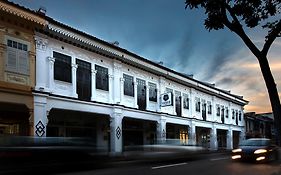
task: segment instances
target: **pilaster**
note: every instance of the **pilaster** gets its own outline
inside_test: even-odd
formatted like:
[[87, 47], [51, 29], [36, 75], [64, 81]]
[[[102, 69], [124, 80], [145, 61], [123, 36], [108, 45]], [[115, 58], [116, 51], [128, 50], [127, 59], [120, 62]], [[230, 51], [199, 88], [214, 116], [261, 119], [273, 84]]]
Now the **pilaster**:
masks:
[[91, 101], [95, 101], [96, 99], [96, 76], [97, 70], [93, 69], [91, 69], [91, 74], [92, 84], [91, 95], [92, 93], [91, 100]]

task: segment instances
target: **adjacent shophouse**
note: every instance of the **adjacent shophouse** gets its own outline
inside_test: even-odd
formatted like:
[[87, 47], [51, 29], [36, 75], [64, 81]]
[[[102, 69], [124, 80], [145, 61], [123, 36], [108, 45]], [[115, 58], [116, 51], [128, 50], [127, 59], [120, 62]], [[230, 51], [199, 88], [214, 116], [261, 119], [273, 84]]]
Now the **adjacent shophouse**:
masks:
[[33, 135], [33, 114], [34, 104], [32, 91], [35, 85], [35, 49], [34, 34], [35, 28], [42, 28], [45, 24], [45, 20], [38, 15], [31, 12], [30, 11], [4, 1], [0, 1], [0, 136], [13, 135]]
[[[54, 20], [47, 16], [43, 16], [48, 24], [43, 28], [36, 26], [34, 36], [36, 48], [34, 52], [36, 56], [35, 67], [36, 82], [33, 92], [34, 103], [33, 104], [34, 110], [33, 135], [40, 137], [49, 137], [53, 136], [68, 137], [90, 137], [94, 139], [97, 147], [115, 153], [121, 152], [131, 145], [153, 144], [160, 140], [177, 139], [186, 144], [201, 145], [210, 149], [230, 149], [236, 146], [240, 140], [244, 138], [244, 124], [243, 109], [247, 102], [243, 97], [232, 94], [228, 91], [222, 90], [210, 84], [202, 82], [184, 74], [175, 71], [135, 54], [116, 45], [102, 40]], [[6, 49], [8, 43], [3, 42]], [[33, 42], [31, 38], [29, 44]]]

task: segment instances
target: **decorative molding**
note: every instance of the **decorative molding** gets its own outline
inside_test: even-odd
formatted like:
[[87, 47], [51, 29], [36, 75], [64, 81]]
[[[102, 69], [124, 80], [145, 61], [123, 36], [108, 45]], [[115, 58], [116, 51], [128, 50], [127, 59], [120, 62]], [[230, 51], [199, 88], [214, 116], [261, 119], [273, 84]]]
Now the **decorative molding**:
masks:
[[8, 82], [11, 82], [20, 84], [27, 85], [28, 83], [28, 77], [15, 74], [9, 73], [7, 73], [6, 76]]
[[119, 70], [123, 69], [122, 68], [122, 64], [115, 62], [113, 64], [113, 68]]
[[98, 70], [92, 69], [91, 68], [91, 73], [95, 75], [96, 75], [97, 71]]
[[72, 68], [77, 69], [78, 68], [78, 64], [72, 63], [71, 67], [72, 65]]
[[114, 78], [114, 75], [110, 74], [108, 74], [109, 78], [112, 79]]
[[48, 56], [47, 59], [48, 59], [50, 63], [54, 63], [55, 62], [55, 58]]
[[43, 38], [37, 37], [35, 37], [36, 49], [44, 51], [46, 51], [48, 44], [48, 40]]
[[45, 133], [45, 129], [46, 127], [44, 125], [41, 120], [36, 124], [35, 128], [36, 128], [35, 132], [38, 137], [42, 137]]

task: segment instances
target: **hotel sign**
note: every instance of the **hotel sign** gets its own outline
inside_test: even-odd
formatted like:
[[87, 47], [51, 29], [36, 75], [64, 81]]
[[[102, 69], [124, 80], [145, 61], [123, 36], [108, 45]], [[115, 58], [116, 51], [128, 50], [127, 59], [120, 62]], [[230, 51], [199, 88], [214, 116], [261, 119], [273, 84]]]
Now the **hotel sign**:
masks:
[[161, 107], [170, 106], [174, 105], [173, 104], [173, 96], [172, 92], [168, 92], [170, 93], [165, 93], [160, 95], [161, 99]]

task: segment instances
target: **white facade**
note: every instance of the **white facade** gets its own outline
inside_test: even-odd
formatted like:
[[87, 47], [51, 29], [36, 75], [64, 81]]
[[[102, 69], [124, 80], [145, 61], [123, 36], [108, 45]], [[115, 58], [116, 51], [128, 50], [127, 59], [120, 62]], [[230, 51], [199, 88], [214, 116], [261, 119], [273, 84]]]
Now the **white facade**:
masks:
[[[35, 37], [36, 43], [36, 85], [34, 93], [34, 131], [36, 136], [48, 136], [48, 127], [51, 117], [53, 121], [58, 115], [65, 115], [63, 120], [68, 120], [67, 114], [56, 112], [61, 110], [66, 111], [70, 111], [69, 116], [75, 116], [76, 112], [81, 113], [76, 117], [80, 117], [87, 114], [94, 118], [98, 116], [93, 125], [95, 126], [94, 133], [99, 147], [108, 147], [112, 153], [122, 152], [127, 141], [122, 133], [126, 132], [126, 138], [130, 138], [135, 132], [143, 137], [142, 144], [148, 143], [149, 138], [151, 140], [153, 135], [143, 129], [142, 133], [136, 129], [132, 131], [129, 125], [124, 127], [124, 119], [129, 121], [145, 121], [142, 125], [145, 129], [150, 121], [155, 125], [155, 139], [166, 140], [167, 123], [170, 126], [176, 125], [175, 130], [179, 127], [185, 127], [187, 131], [188, 144], [201, 144], [202, 140], [209, 142], [207, 145], [210, 149], [217, 149], [221, 146], [230, 149], [233, 147], [233, 138], [234, 132], [238, 133], [240, 138], [243, 138], [244, 128], [243, 111], [243, 107], [247, 102], [243, 99], [226, 92], [187, 77], [182, 76], [175, 72], [146, 60], [128, 52], [106, 43], [82, 34], [78, 33], [63, 26], [57, 26], [49, 24], [48, 32], [53, 33], [46, 35], [41, 32], [37, 32]], [[77, 70], [79, 66], [76, 63], [76, 59], [85, 61], [91, 65], [91, 95], [90, 100], [82, 100], [78, 98], [77, 89]], [[54, 73], [56, 59], [53, 55], [54, 51], [71, 57], [71, 82], [67, 82], [55, 80]], [[160, 107], [160, 95], [166, 92], [167, 88], [172, 89], [175, 98], [175, 93], [188, 97], [188, 109], [183, 107], [183, 98], [180, 98], [181, 102], [181, 115], [177, 116], [175, 105], [177, 101], [173, 98], [173, 106]], [[102, 90], [96, 88], [96, 79], [97, 71], [94, 65], [98, 65], [108, 69], [108, 91]], [[138, 104], [138, 88], [137, 79], [144, 80], [145, 84], [146, 106], [146, 110], [140, 110]], [[133, 76], [134, 96], [124, 95], [124, 74]], [[149, 101], [149, 87], [148, 83], [155, 83], [157, 91], [157, 102]], [[204, 104], [206, 104], [206, 119], [203, 118], [202, 109]], [[207, 138], [199, 133], [204, 130], [207, 130]], [[182, 139], [176, 131], [173, 138], [177, 138]], [[197, 111], [195, 107], [199, 100], [200, 109]], [[60, 127], [54, 130], [58, 133], [66, 133], [60, 131]], [[222, 136], [226, 141], [224, 144], [220, 139]], [[91, 52], [85, 47], [94, 48]], [[217, 115], [218, 105], [221, 113]], [[212, 112], [208, 113], [209, 104]], [[228, 118], [226, 114], [226, 107], [228, 110]], [[218, 137], [218, 132], [223, 134]], [[109, 130], [105, 129], [108, 124]], [[95, 52], [100, 49], [100, 53]], [[233, 117], [232, 111], [234, 111], [234, 119]], [[58, 36], [58, 38], [52, 36]]]

